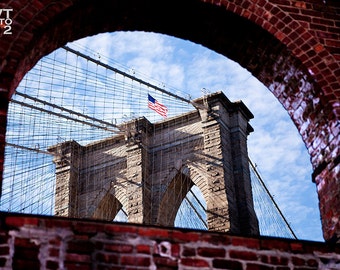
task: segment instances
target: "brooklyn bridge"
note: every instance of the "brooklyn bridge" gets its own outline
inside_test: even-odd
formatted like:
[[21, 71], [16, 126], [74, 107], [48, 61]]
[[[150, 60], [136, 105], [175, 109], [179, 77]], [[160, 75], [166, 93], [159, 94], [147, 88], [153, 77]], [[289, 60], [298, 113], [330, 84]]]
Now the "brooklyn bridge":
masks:
[[4, 211], [107, 220], [228, 232], [249, 235], [262, 235], [297, 238], [268, 190], [255, 165], [248, 156], [247, 138], [253, 131], [250, 122], [253, 115], [242, 101], [231, 102], [222, 92], [210, 93], [202, 90], [202, 96], [194, 100], [182, 93], [178, 93], [136, 76], [134, 72], [122, 70], [70, 47], [63, 47], [43, 59], [27, 75], [13, 97], [10, 103], [3, 188], [0, 207]]

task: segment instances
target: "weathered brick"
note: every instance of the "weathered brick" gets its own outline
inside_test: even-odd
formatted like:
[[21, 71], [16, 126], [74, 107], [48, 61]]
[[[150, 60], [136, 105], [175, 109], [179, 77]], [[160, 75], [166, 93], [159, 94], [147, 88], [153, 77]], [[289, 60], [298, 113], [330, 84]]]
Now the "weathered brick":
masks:
[[274, 256], [270, 256], [262, 255], [261, 257], [261, 261], [264, 263], [275, 265], [282, 265], [287, 266], [289, 262], [288, 258], [286, 257]]
[[151, 262], [151, 261], [150, 257], [133, 256], [123, 255], [122, 254], [121, 260], [121, 264], [123, 265], [140, 266], [150, 266]]
[[6, 266], [4, 265], [7, 263], [7, 259], [3, 257], [0, 257], [0, 267]]
[[296, 242], [292, 242], [291, 244], [290, 242], [290, 247], [293, 252], [303, 252], [304, 250], [304, 245], [302, 243]]
[[294, 257], [296, 256], [292, 257], [292, 263], [296, 266], [305, 266], [306, 264], [306, 263], [305, 259], [300, 257]]
[[[11, 237], [7, 234], [10, 232], [6, 231], [8, 232], [5, 231], [9, 229], [8, 228], [4, 229], [6, 228], [1, 228], [1, 225], [0, 228], [0, 245], [8, 243], [7, 242], [7, 240]], [[1, 220], [1, 216], [0, 218], [0, 224], [4, 222]]]
[[158, 270], [159, 269], [167, 269], [169, 270], [174, 269], [178, 269], [178, 261], [174, 259], [165, 257], [154, 257], [153, 260]]
[[151, 254], [151, 247], [148, 245], [143, 245], [141, 244], [136, 246], [137, 253], [150, 254]]
[[67, 253], [65, 256], [65, 261], [72, 262], [89, 263], [91, 262], [91, 256], [89, 255], [80, 254], [72, 253]]
[[29, 260], [38, 260], [39, 248], [35, 243], [26, 238], [15, 238], [14, 245], [14, 259], [19, 259], [17, 260], [24, 258], [29, 258]]
[[180, 256], [180, 245], [178, 244], [172, 244], [171, 247], [171, 256], [177, 258]]
[[307, 263], [308, 266], [318, 268], [319, 264], [317, 260], [313, 259], [309, 259], [308, 258]]
[[261, 249], [270, 249], [287, 250], [289, 247], [289, 243], [287, 242], [274, 240], [272, 239], [261, 239], [260, 244], [261, 242]]
[[9, 255], [9, 246], [0, 246], [0, 256], [5, 255]]
[[39, 219], [37, 218], [28, 218], [17, 216], [15, 217], [7, 217], [5, 223], [6, 221], [7, 226], [20, 227], [26, 225], [33, 225], [37, 226], [39, 222]]
[[254, 252], [239, 250], [233, 250], [229, 251], [229, 256], [232, 258], [245, 260], [247, 261], [252, 260], [256, 260], [258, 259], [258, 255]]
[[54, 257], [59, 257], [59, 254], [60, 250], [56, 248], [50, 248], [49, 251], [49, 256]]
[[206, 261], [202, 259], [194, 258], [182, 258], [180, 261], [181, 264], [185, 266], [198, 267], [198, 268], [203, 267], [209, 267], [209, 263]]
[[76, 239], [75, 240], [71, 240], [71, 241], [67, 243], [67, 252], [73, 253], [86, 254], [90, 254], [94, 249], [94, 245], [92, 242], [84, 240], [80, 240]]
[[227, 245], [231, 243], [231, 237], [228, 235], [207, 234], [203, 234], [200, 239], [205, 242], [206, 242], [217, 245], [222, 244]]
[[259, 249], [260, 247], [260, 243], [259, 239], [252, 238], [236, 237], [232, 237], [232, 241], [231, 242], [233, 246], [241, 246], [250, 248], [255, 249]]
[[[121, 253], [131, 253], [133, 251], [133, 247], [132, 245], [128, 245], [120, 243], [113, 243], [111, 244], [107, 243], [106, 245], [105, 243], [103, 248], [105, 251], [109, 251]], [[150, 252], [150, 248], [149, 246], [149, 250]]]
[[182, 256], [187, 257], [197, 256], [196, 255], [196, 248], [188, 247], [184, 246], [182, 252]]
[[100, 252], [95, 255], [96, 262], [97, 260], [98, 264], [99, 262], [115, 264], [119, 264], [120, 256], [119, 254], [114, 254], [106, 252]]
[[247, 263], [246, 266], [246, 268], [244, 269], [249, 270], [271, 270], [275, 269], [274, 267], [261, 264]]
[[30, 260], [18, 259], [14, 258], [12, 265], [12, 269], [40, 269], [40, 263], [38, 259], [36, 260]]
[[226, 253], [225, 249], [220, 248], [202, 247], [197, 249], [197, 253], [199, 256], [206, 257], [225, 257]]
[[[65, 269], [72, 270], [92, 270], [92, 266], [89, 264], [77, 262], [65, 262], [64, 267], [65, 265]], [[32, 269], [34, 269], [33, 267]]]
[[240, 261], [236, 261], [223, 259], [214, 259], [213, 262], [213, 267], [219, 269], [225, 269], [242, 270], [243, 268], [242, 263]]
[[52, 261], [48, 260], [46, 263], [46, 268], [49, 269], [53, 270], [54, 268], [55, 270], [59, 269], [59, 263], [56, 261]]

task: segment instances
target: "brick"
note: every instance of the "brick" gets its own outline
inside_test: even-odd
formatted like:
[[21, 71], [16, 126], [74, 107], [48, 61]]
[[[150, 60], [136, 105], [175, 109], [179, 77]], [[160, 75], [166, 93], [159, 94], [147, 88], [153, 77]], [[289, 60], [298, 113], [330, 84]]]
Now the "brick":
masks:
[[60, 250], [56, 248], [50, 248], [49, 251], [49, 256], [54, 257], [59, 257], [59, 252]]
[[185, 266], [198, 267], [209, 267], [209, 263], [206, 261], [202, 259], [192, 258], [182, 258], [180, 261], [181, 264]]
[[106, 252], [100, 252], [95, 255], [95, 257], [97, 262], [100, 262], [114, 264], [119, 264], [120, 259], [120, 255], [118, 254], [114, 254]]
[[196, 249], [191, 247], [184, 247], [186, 246], [183, 247], [182, 256], [187, 257], [197, 256], [196, 255]]
[[243, 267], [241, 262], [237, 261], [221, 259], [214, 259], [213, 262], [213, 267], [219, 269], [228, 269], [239, 270], [243, 270]]
[[[103, 250], [104, 249], [106, 251], [110, 251], [120, 253], [131, 253], [133, 251], [133, 247], [132, 245], [128, 245], [119, 243], [113, 243], [111, 244], [104, 244]], [[145, 246], [149, 248], [149, 252], [150, 252], [150, 248], [151, 247]]]
[[2, 257], [0, 257], [0, 267], [6, 266], [4, 265], [7, 263], [7, 259]]
[[248, 263], [247, 262], [246, 267], [245, 269], [248, 270], [272, 270], [276, 269], [274, 267], [261, 264]]
[[305, 266], [306, 264], [306, 263], [305, 259], [298, 257], [292, 257], [292, 263], [296, 266]]
[[32, 225], [37, 226], [39, 223], [39, 219], [37, 218], [31, 218], [19, 216], [15, 217], [7, 217], [5, 222], [7, 226], [16, 227], [21, 227], [25, 225]]
[[55, 270], [59, 269], [59, 263], [56, 261], [52, 261], [48, 260], [46, 263], [47, 270], [48, 269]]
[[138, 232], [141, 234], [139, 235], [147, 236], [151, 236], [155, 238], [156, 239], [168, 239], [170, 236], [170, 232], [166, 230], [162, 229], [148, 228], [140, 228]]
[[91, 235], [93, 235], [99, 232], [104, 230], [104, 224], [101, 225], [93, 223], [88, 223], [78, 222], [74, 224], [74, 231], [77, 233]]
[[[111, 235], [116, 235], [117, 233], [122, 234], [137, 234], [139, 228], [132, 226], [127, 226], [123, 224], [108, 224], [106, 225], [105, 225], [103, 230], [108, 234]], [[141, 230], [140, 233], [143, 234], [143, 230]]]
[[18, 259], [14, 258], [13, 261], [12, 265], [12, 269], [40, 269], [40, 264], [39, 260], [30, 260]]
[[14, 245], [14, 258], [31, 258], [32, 260], [37, 259], [39, 252], [39, 246], [36, 245], [28, 239], [24, 238], [15, 238]]
[[171, 246], [171, 256], [177, 258], [181, 257], [180, 256], [180, 245], [178, 244], [174, 244], [174, 242]]
[[59, 229], [63, 229], [64, 232], [68, 233], [71, 226], [72, 228], [72, 224], [69, 220], [61, 219], [55, 219], [51, 218], [53, 219], [48, 219], [44, 220], [44, 224], [43, 225], [47, 228], [54, 228], [58, 227]]
[[292, 242], [291, 244], [290, 242], [290, 247], [293, 252], [302, 252], [304, 251], [304, 247], [303, 243], [296, 242]]
[[267, 249], [271, 250], [275, 249], [280, 250], [285, 250], [289, 249], [289, 243], [287, 242], [275, 240], [265, 239], [261, 239], [260, 244], [261, 242], [261, 249]]
[[148, 245], [137, 245], [136, 249], [137, 251], [137, 253], [150, 254], [151, 254], [151, 247]]
[[[91, 264], [79, 263], [78, 261], [77, 263], [73, 262], [65, 262], [64, 267], [65, 265], [65, 269], [72, 270], [92, 270], [92, 268]], [[32, 269], [34, 269], [33, 267]]]
[[303, 1], [296, 1], [298, 2], [294, 3], [294, 6], [299, 8], [306, 9], [307, 7], [305, 2]]
[[197, 249], [197, 253], [199, 256], [206, 257], [225, 257], [226, 253], [225, 249], [219, 248], [202, 247]]
[[86, 254], [90, 254], [94, 249], [94, 245], [92, 242], [84, 240], [80, 240], [76, 239], [75, 240], [71, 240], [71, 241], [67, 243], [67, 252], [73, 253]]
[[173, 270], [178, 269], [178, 261], [171, 258], [161, 257], [154, 257], [153, 260], [157, 267], [157, 269], [169, 269], [167, 270], [175, 269]]
[[91, 262], [91, 257], [90, 255], [86, 255], [73, 253], [67, 253], [65, 256], [65, 261], [72, 262], [88, 263]]
[[259, 259], [258, 258], [258, 255], [254, 252], [238, 250], [232, 250], [228, 252], [230, 253], [229, 254], [230, 258], [240, 259], [248, 261], [255, 260]]
[[287, 266], [289, 262], [289, 259], [287, 257], [275, 256], [268, 256], [264, 255], [262, 256], [261, 257], [261, 262], [268, 264], [276, 265]]
[[171, 233], [171, 239], [174, 239], [176, 241], [198, 241], [200, 239], [200, 235], [199, 233], [179, 231], [176, 230]]
[[131, 256], [124, 255], [121, 258], [121, 264], [123, 265], [140, 266], [150, 266], [151, 262], [151, 261], [150, 257]]
[[307, 264], [309, 267], [313, 267], [318, 268], [319, 265], [317, 260], [313, 259], [309, 259], [307, 260]]
[[222, 245], [227, 245], [231, 243], [231, 237], [229, 235], [225, 235], [207, 234], [203, 234], [200, 239], [202, 241], [207, 242], [211, 244], [217, 245], [224, 244]]
[[9, 246], [0, 246], [0, 256], [7, 255], [9, 255]]
[[4, 234], [4, 236], [1, 232], [0, 234], [0, 245], [5, 244], [7, 244], [8, 240], [10, 237], [8, 235]]
[[248, 238], [244, 237], [232, 237], [232, 242], [231, 242], [233, 246], [241, 246], [250, 248], [255, 249], [259, 249], [260, 247], [260, 243], [259, 239]]

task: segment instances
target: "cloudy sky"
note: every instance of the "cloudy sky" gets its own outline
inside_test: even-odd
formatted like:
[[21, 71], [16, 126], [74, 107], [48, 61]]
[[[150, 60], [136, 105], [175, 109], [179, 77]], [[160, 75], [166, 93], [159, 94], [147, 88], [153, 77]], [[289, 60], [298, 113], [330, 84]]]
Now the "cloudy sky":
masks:
[[83, 39], [68, 45], [74, 48], [84, 47], [96, 52], [95, 57], [105, 62], [108, 56], [118, 66], [123, 66], [132, 70], [145, 78], [151, 78], [180, 91], [194, 98], [202, 96], [201, 88], [205, 88], [210, 92], [223, 91], [231, 101], [242, 100], [255, 116], [250, 122], [255, 131], [248, 138], [249, 155], [254, 162], [268, 188], [299, 239], [323, 241], [317, 195], [315, 187], [311, 180], [312, 169], [307, 151], [297, 130], [287, 113], [271, 92], [247, 71], [234, 62], [200, 45], [164, 35], [140, 32], [118, 32], [114, 33], [107, 33]]

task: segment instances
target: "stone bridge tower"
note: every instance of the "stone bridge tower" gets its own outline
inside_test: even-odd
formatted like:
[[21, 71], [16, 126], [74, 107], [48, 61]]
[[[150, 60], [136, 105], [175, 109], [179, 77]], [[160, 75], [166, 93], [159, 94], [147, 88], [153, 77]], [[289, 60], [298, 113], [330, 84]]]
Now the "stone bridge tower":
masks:
[[248, 121], [254, 116], [242, 102], [231, 102], [223, 93], [218, 92], [196, 100], [197, 110], [153, 124], [145, 118], [136, 119], [121, 125], [122, 129], [126, 130], [125, 134], [118, 135], [83, 146], [74, 141], [65, 142], [52, 147], [48, 150], [55, 153], [56, 181], [55, 214], [61, 216], [113, 220], [120, 209], [125, 209], [129, 222], [136, 223], [172, 226], [181, 203], [194, 184], [200, 189], [206, 202], [207, 223], [210, 230], [247, 235], [259, 235], [258, 223], [253, 204], [247, 148], [247, 137], [253, 130]]

